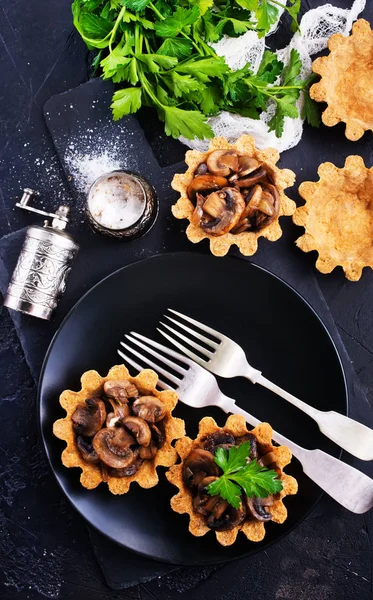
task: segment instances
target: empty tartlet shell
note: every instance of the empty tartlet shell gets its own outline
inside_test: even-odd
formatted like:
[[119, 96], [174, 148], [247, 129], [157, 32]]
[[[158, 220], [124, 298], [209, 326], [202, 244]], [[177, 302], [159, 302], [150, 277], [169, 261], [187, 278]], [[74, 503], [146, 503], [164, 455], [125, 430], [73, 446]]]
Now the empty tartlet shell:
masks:
[[191, 242], [197, 243], [206, 238], [210, 240], [210, 249], [212, 254], [216, 256], [225, 256], [232, 245], [236, 245], [244, 256], [251, 256], [257, 251], [259, 238], [264, 237], [271, 241], [276, 241], [282, 236], [282, 230], [278, 220], [280, 216], [290, 216], [295, 212], [296, 204], [284, 194], [284, 189], [293, 185], [295, 181], [295, 173], [288, 169], [279, 169], [276, 165], [279, 159], [280, 155], [276, 149], [268, 148], [262, 151], [256, 148], [254, 137], [247, 135], [243, 135], [232, 145], [223, 137], [216, 137], [212, 140], [208, 151], [204, 153], [194, 150], [186, 151], [185, 161], [189, 168], [184, 174], [175, 174], [171, 184], [173, 188], [180, 193], [180, 198], [172, 208], [172, 213], [176, 218], [191, 220], [194, 210], [194, 206], [187, 194], [187, 189], [194, 177], [195, 170], [201, 162], [205, 162], [208, 155], [216, 149], [235, 149], [239, 155], [248, 155], [265, 164], [270, 172], [280, 197], [279, 217], [270, 224], [257, 232], [245, 232], [234, 234], [229, 232], [221, 236], [213, 236], [206, 233], [197, 225], [190, 222], [185, 233]]
[[331, 163], [322, 163], [317, 170], [320, 177], [319, 182], [302, 182], [298, 191], [306, 203], [297, 209], [293, 217], [294, 223], [305, 228], [305, 234], [296, 240], [297, 246], [305, 252], [315, 250], [320, 254], [315, 267], [323, 274], [329, 273], [337, 266], [341, 265], [348, 280], [355, 281], [360, 279], [363, 268], [367, 266], [373, 268], [373, 168], [367, 169], [361, 156], [348, 156], [342, 169]]
[[[180, 514], [188, 513], [190, 518], [189, 531], [195, 536], [200, 537], [212, 530], [206, 525], [203, 516], [193, 510], [193, 497], [191, 492], [184, 484], [182, 472], [184, 460], [195, 447], [200, 447], [201, 440], [219, 430], [223, 429], [229, 431], [236, 437], [244, 436], [248, 431], [244, 417], [237, 415], [230, 415], [222, 428], [218, 426], [214, 419], [210, 417], [203, 418], [199, 424], [199, 432], [195, 441], [188, 437], [183, 437], [176, 442], [176, 449], [182, 462], [173, 466], [167, 471], [166, 475], [169, 482], [179, 488], [179, 492], [171, 498], [171, 506], [174, 511]], [[234, 543], [240, 529], [250, 541], [261, 541], [265, 535], [265, 526], [263, 522], [253, 520], [246, 521], [229, 531], [215, 531], [216, 537], [219, 543], [224, 546], [229, 546]], [[266, 452], [273, 452], [276, 456], [276, 462], [283, 469], [291, 460], [292, 456], [290, 450], [285, 446], [272, 446], [272, 427], [267, 423], [262, 423], [249, 432], [255, 435], [260, 444], [266, 446]], [[283, 489], [280, 493], [280, 498], [271, 506], [272, 520], [277, 523], [283, 523], [287, 517], [287, 510], [283, 502], [284, 496], [296, 494], [298, 488], [297, 481], [292, 477], [282, 472], [281, 478], [283, 485]]]
[[108, 475], [107, 481], [110, 492], [114, 494], [123, 494], [128, 492], [131, 483], [136, 482], [143, 488], [150, 488], [156, 486], [158, 482], [158, 477], [156, 469], [159, 466], [169, 467], [175, 463], [178, 456], [176, 451], [171, 445], [172, 441], [185, 435], [184, 421], [175, 417], [171, 414], [177, 403], [178, 398], [176, 393], [171, 391], [159, 391], [155, 389], [159, 378], [154, 371], [147, 369], [142, 371], [135, 377], [131, 377], [125, 365], [119, 365], [111, 368], [106, 377], [101, 377], [97, 371], [91, 370], [84, 373], [81, 378], [81, 389], [78, 393], [67, 389], [60, 395], [60, 403], [67, 413], [66, 417], [56, 421], [53, 426], [53, 434], [60, 439], [66, 441], [67, 445], [61, 455], [62, 463], [67, 467], [79, 467], [82, 471], [80, 478], [81, 485], [88, 489], [96, 488], [103, 480], [100, 464], [89, 464], [83, 460], [76, 445], [71, 416], [79, 403], [86, 399], [96, 397], [102, 393], [104, 383], [109, 380], [127, 380], [134, 384], [142, 394], [152, 394], [161, 400], [166, 408], [166, 414], [162, 422], [164, 424], [165, 442], [152, 459], [144, 461], [140, 468], [134, 475], [121, 478]]
[[313, 71], [322, 76], [321, 81], [311, 86], [309, 95], [318, 102], [326, 102], [328, 106], [322, 115], [322, 122], [328, 126], [333, 126], [340, 122], [346, 123], [345, 135], [350, 141], [355, 141], [361, 138], [366, 130], [373, 130], [373, 96], [372, 91], [373, 69], [373, 32], [368, 22], [362, 18], [352, 26], [352, 35], [348, 37], [338, 34], [332, 35], [328, 41], [329, 55], [315, 60], [313, 64]]

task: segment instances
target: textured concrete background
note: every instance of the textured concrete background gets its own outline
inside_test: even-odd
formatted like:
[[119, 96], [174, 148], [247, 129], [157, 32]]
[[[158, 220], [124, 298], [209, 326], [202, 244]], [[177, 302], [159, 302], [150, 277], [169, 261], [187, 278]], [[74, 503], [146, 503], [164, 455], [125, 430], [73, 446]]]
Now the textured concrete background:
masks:
[[[372, 552], [373, 514], [359, 516], [350, 514], [325, 496], [309, 517], [284, 540], [260, 554], [221, 568], [187, 569], [122, 592], [111, 591], [106, 586], [92, 550], [85, 525], [63, 497], [50, 471], [38, 438], [36, 415], [36, 390], [8, 313], [4, 308], [0, 316], [0, 402], [1, 411], [0, 444], [0, 594], [1, 600], [51, 598], [167, 600], [176, 598], [202, 600], [233, 600], [257, 596], [265, 599], [294, 600], [372, 599]], [[38, 188], [45, 195], [45, 208], [53, 208], [56, 196], [60, 198], [66, 193], [63, 180], [42, 116], [43, 103], [51, 96], [79, 84], [87, 79], [86, 52], [71, 25], [70, 0], [18, 0], [15, 4], [0, 0], [0, 236], [30, 224], [29, 217], [14, 209], [14, 199], [24, 185]], [[359, 284], [349, 285], [338, 272], [326, 278], [319, 276], [319, 282], [356, 371], [365, 390], [358, 405], [352, 407], [351, 416], [369, 422], [372, 416], [373, 376], [373, 333], [371, 303], [373, 283], [373, 273], [366, 273]], [[354, 151], [365, 156], [367, 164], [373, 165], [372, 135], [366, 135], [363, 142], [354, 146]], [[334, 136], [323, 129], [323, 137], [331, 152], [338, 155], [343, 131]], [[345, 460], [369, 472], [370, 468], [346, 456]], [[373, 8], [370, 0], [364, 16], [373, 21]], [[147, 129], [155, 147], [159, 131]], [[176, 144], [170, 153], [181, 158], [183, 152]], [[335, 0], [335, 4], [346, 7], [350, 2]], [[322, 4], [303, 1], [302, 6]], [[316, 141], [319, 134], [311, 133]]]

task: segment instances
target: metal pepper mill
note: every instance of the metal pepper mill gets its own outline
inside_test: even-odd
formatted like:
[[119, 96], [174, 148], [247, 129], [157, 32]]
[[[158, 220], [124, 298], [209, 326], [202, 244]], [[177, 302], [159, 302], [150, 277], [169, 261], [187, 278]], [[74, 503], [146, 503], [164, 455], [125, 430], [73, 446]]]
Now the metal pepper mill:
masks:
[[70, 271], [72, 262], [79, 248], [71, 236], [64, 231], [68, 222], [69, 207], [60, 205], [54, 214], [29, 206], [28, 202], [38, 194], [33, 190], [26, 188], [20, 201], [15, 206], [51, 218], [52, 222], [44, 220], [44, 226], [32, 225], [27, 229], [25, 241], [22, 248], [4, 300], [4, 306], [46, 320], [50, 319], [53, 311], [57, 305], [59, 298], [65, 290], [67, 277]]

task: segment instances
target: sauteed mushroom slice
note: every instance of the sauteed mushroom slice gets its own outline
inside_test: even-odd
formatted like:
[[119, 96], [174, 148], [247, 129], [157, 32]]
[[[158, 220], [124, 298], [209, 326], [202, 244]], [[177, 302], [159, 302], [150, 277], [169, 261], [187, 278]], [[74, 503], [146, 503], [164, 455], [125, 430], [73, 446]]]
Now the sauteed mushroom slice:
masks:
[[272, 514], [266, 511], [262, 502], [264, 499], [252, 497], [254, 498], [245, 497], [246, 507], [248, 511], [256, 520], [264, 522], [270, 521], [272, 517]]
[[255, 171], [251, 172], [248, 176], [242, 178], [238, 178], [235, 183], [240, 189], [245, 188], [249, 188], [255, 184], [261, 181], [267, 177], [267, 170], [263, 167], [261, 167]]
[[112, 476], [121, 478], [131, 476], [135, 474], [139, 469], [143, 463], [143, 459], [139, 457], [138, 458], [134, 458], [133, 462], [127, 467], [122, 469], [109, 469], [109, 474]]
[[209, 174], [203, 175], [197, 175], [188, 186], [187, 191], [188, 197], [193, 201], [195, 201], [196, 195], [198, 193], [205, 192], [205, 193], [213, 190], [217, 190], [224, 187], [228, 185], [228, 181], [226, 178]]
[[212, 512], [207, 519], [207, 525], [212, 529], [218, 531], [226, 531], [232, 529], [243, 522], [246, 516], [246, 509], [245, 504], [241, 501], [239, 508], [237, 509], [228, 504], [225, 500], [221, 499], [214, 507]]
[[108, 398], [109, 401], [113, 409], [113, 412], [108, 413], [106, 420], [106, 426], [109, 427], [115, 426], [115, 425], [120, 423], [125, 417], [130, 415], [130, 408], [128, 404], [124, 404], [116, 402], [113, 398]]
[[91, 439], [87, 440], [82, 436], [77, 436], [76, 441], [77, 446], [82, 457], [84, 461], [91, 464], [95, 464], [99, 463], [99, 458], [96, 452], [93, 447]]
[[128, 402], [128, 397], [127, 389], [132, 385], [129, 381], [125, 380], [109, 380], [104, 383], [104, 391], [107, 396], [116, 400], [117, 402], [126, 403]]
[[212, 496], [208, 495], [207, 486], [218, 478], [215, 476], [208, 476], [203, 479], [198, 486], [198, 491], [197, 495], [193, 498], [193, 506], [195, 511], [202, 515], [206, 516], [212, 511], [214, 507], [220, 500], [220, 496]]
[[151, 431], [147, 422], [143, 418], [133, 416], [129, 416], [124, 419], [123, 423], [126, 428], [136, 437], [136, 440], [139, 445], [147, 447], [151, 441]]
[[238, 233], [244, 225], [246, 229], [259, 230], [273, 222], [277, 217], [279, 213], [280, 203], [279, 195], [277, 189], [271, 184], [265, 182], [261, 184], [257, 184], [251, 188], [245, 199], [246, 205], [243, 211], [239, 222], [233, 233]]
[[165, 437], [163, 433], [156, 425], [152, 424], [150, 424], [151, 436], [152, 441], [154, 442], [157, 448], [161, 448], [164, 443], [165, 439]]
[[199, 448], [191, 451], [184, 461], [183, 470], [183, 476], [184, 482], [187, 487], [191, 487], [199, 484], [207, 476], [219, 476], [219, 469], [214, 460], [214, 456], [208, 451]]
[[201, 194], [197, 193], [196, 196], [196, 205], [193, 213], [191, 218], [191, 222], [195, 225], [200, 225], [201, 220], [203, 216], [203, 206], [205, 201], [205, 197]]
[[222, 431], [218, 431], [211, 435], [207, 438], [204, 444], [204, 449], [215, 455], [217, 448], [221, 447], [227, 450], [235, 444], [235, 440], [234, 436], [230, 433], [223, 430]]
[[245, 208], [245, 203], [241, 194], [237, 189], [227, 187], [209, 195], [206, 200], [203, 206], [203, 211], [213, 217], [213, 220], [201, 221], [201, 227], [206, 233], [218, 236], [229, 232], [238, 223]]
[[149, 445], [145, 447], [143, 446], [140, 448], [139, 452], [139, 456], [143, 459], [149, 459], [153, 458], [156, 454], [158, 449], [155, 443], [151, 440]]
[[134, 453], [130, 446], [136, 443], [134, 440], [122, 427], [111, 427], [101, 429], [95, 436], [93, 439], [93, 446], [100, 460], [108, 466], [110, 467], [119, 469], [128, 467], [133, 461], [135, 457]]
[[141, 418], [150, 423], [154, 423], [159, 421], [163, 419], [166, 413], [165, 408], [161, 400], [154, 396], [141, 396], [132, 404], [132, 410], [135, 415]]
[[222, 149], [211, 152], [207, 158], [207, 167], [210, 173], [219, 176], [225, 177], [229, 176], [233, 172], [237, 172], [239, 165], [239, 161], [238, 156], [235, 150], [231, 149]]
[[83, 402], [78, 404], [71, 418], [73, 422], [73, 428], [76, 434], [88, 437], [92, 437], [100, 430], [106, 418], [106, 410], [104, 402], [98, 398], [85, 399], [85, 403]]
[[229, 181], [231, 182], [235, 181], [239, 178], [245, 177], [255, 171], [261, 166], [259, 162], [254, 158], [247, 155], [238, 157], [238, 172], [229, 177]]

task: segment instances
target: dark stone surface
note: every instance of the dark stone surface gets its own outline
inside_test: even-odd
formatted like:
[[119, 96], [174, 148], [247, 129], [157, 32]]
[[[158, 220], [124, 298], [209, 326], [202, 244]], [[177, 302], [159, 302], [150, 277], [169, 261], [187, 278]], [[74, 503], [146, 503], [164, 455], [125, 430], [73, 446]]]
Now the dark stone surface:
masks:
[[[114, 592], [107, 588], [93, 553], [85, 525], [63, 497], [48, 467], [38, 436], [35, 405], [36, 391], [12, 323], [4, 308], [0, 316], [0, 405], [1, 409], [0, 470], [0, 594], [1, 600], [52, 598], [164, 600], [192, 598], [196, 600], [236, 600], [256, 595], [264, 599], [295, 600], [367, 600], [372, 598], [372, 558], [373, 520], [372, 513], [360, 516], [350, 514], [325, 496], [307, 520], [285, 539], [262, 553], [222, 568], [187, 569], [122, 592]], [[14, 209], [14, 199], [25, 185], [38, 188], [43, 192], [46, 208], [51, 208], [68, 193], [43, 120], [42, 106], [50, 96], [80, 84], [87, 78], [85, 50], [77, 35], [73, 34], [69, 0], [43, 0], [11, 3], [0, 0], [0, 62], [1, 66], [0, 109], [0, 234], [4, 235], [30, 223], [29, 217]], [[318, 276], [318, 280], [362, 385], [361, 401], [351, 406], [351, 416], [372, 424], [373, 380], [372, 272], [366, 273], [358, 284], [346, 282], [339, 268], [330, 277]], [[341, 167], [345, 153], [361, 153], [369, 164], [373, 165], [373, 146], [371, 133], [354, 145], [345, 143], [343, 128], [322, 129], [323, 144], [318, 160], [333, 160]], [[156, 124], [146, 114], [142, 116], [149, 137], [163, 165], [182, 158], [183, 151], [176, 141], [169, 156], [166, 152]], [[301, 146], [284, 155], [284, 162], [296, 162], [301, 180], [315, 175]], [[307, 130], [304, 144], [319, 144], [320, 132]], [[370, 467], [346, 455], [343, 459], [369, 473]], [[373, 9], [369, 1], [364, 16], [372, 21]], [[312, 264], [316, 256], [312, 253], [303, 257], [306, 264]], [[335, 5], [346, 6], [351, 3], [335, 0]], [[322, 2], [305, 3], [314, 6]]]

